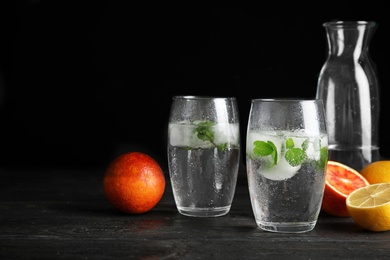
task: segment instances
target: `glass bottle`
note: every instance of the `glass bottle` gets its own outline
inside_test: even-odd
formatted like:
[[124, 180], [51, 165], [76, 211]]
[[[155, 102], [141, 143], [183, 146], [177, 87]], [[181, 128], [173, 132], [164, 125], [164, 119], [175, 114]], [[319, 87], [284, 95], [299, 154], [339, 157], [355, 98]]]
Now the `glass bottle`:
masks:
[[375, 65], [371, 59], [369, 52], [369, 44], [377, 25], [374, 21], [333, 21], [322, 24], [326, 30], [328, 49], [327, 58], [319, 74], [316, 97], [323, 100], [326, 113], [329, 144], [329, 159], [343, 163], [359, 171], [369, 163], [379, 160], [379, 138], [378, 134], [380, 101], [379, 84]]

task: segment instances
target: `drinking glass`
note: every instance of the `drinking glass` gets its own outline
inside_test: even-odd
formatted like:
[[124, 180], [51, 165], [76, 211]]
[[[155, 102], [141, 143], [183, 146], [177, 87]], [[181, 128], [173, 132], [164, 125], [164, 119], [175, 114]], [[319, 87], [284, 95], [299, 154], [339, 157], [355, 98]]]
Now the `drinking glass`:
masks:
[[249, 193], [254, 216], [258, 227], [264, 230], [273, 232], [298, 233], [310, 231], [315, 227], [320, 211], [325, 185], [326, 168], [328, 159], [328, 141], [323, 104], [321, 100], [265, 99], [252, 99], [247, 129], [246, 160]]
[[172, 101], [168, 129], [168, 165], [170, 178], [177, 210], [183, 215], [197, 217], [215, 217], [227, 214], [230, 210], [235, 191], [240, 159], [240, 143], [239, 120], [237, 102], [234, 97], [178, 96], [174, 96]]

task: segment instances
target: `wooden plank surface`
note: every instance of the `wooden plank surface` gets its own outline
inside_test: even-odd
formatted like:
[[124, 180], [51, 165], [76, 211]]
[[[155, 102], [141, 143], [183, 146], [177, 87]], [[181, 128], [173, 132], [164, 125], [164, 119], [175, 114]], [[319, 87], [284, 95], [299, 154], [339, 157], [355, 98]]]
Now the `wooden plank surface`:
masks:
[[103, 171], [37, 171], [25, 172], [1, 170], [0, 197], [0, 259], [157, 259], [327, 259], [331, 258], [346, 259], [381, 259], [390, 257], [390, 232], [375, 233], [366, 231], [357, 226], [351, 218], [337, 218], [321, 213], [318, 224], [313, 231], [301, 234], [282, 234], [263, 231], [257, 228], [251, 209], [245, 174], [241, 171], [231, 212], [225, 216], [214, 218], [193, 218], [180, 215], [175, 208], [169, 180], [162, 200], [152, 211], [141, 215], [128, 215], [117, 212], [107, 201], [102, 190]]

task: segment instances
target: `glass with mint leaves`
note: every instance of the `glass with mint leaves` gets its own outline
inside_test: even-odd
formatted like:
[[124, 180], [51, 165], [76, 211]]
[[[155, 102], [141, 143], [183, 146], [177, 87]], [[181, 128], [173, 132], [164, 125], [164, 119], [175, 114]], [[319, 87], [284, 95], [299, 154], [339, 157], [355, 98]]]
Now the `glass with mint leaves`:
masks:
[[310, 231], [315, 227], [320, 212], [325, 184], [326, 169], [328, 158], [328, 137], [326, 128], [324, 107], [322, 101], [318, 99], [308, 100], [280, 99], [252, 99], [247, 129], [246, 152], [246, 163], [249, 193], [255, 220], [259, 228], [266, 231], [288, 233], [300, 233]]
[[168, 140], [167, 145], [169, 173], [175, 202], [178, 212], [185, 216], [198, 217], [216, 217], [226, 215], [230, 210], [235, 191], [240, 161], [240, 143], [239, 116], [236, 98], [232, 97], [181, 96], [173, 96], [168, 126]]

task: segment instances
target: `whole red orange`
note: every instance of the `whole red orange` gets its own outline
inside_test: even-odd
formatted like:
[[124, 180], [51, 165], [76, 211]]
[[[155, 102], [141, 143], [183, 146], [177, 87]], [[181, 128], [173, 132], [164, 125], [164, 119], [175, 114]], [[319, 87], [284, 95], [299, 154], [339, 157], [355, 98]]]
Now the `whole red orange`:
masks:
[[141, 152], [129, 152], [119, 156], [110, 163], [105, 173], [103, 182], [104, 192], [107, 198], [112, 205], [119, 210], [125, 213], [134, 214], [141, 214], [149, 211], [156, 206], [164, 194], [166, 182], [164, 174], [159, 164], [153, 158], [146, 154]]

